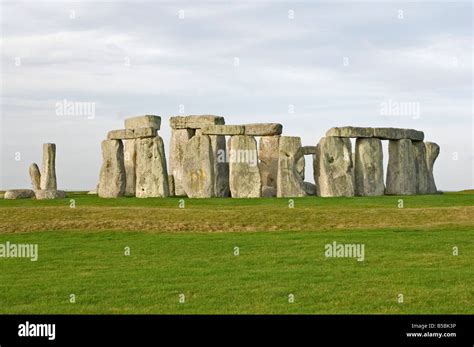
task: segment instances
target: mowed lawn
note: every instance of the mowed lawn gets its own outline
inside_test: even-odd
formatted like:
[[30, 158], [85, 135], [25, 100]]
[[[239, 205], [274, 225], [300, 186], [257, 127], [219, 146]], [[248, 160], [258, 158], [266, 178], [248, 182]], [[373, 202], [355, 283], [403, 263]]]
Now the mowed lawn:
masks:
[[[0, 313], [84, 313], [223, 314], [250, 313], [269, 314], [408, 313], [474, 313], [474, 191], [429, 196], [353, 198], [324, 198], [312, 197], [291, 199], [139, 199], [135, 198], [103, 199], [83, 194], [70, 194], [67, 199], [50, 201], [18, 200], [14, 201], [0, 200], [0, 242], [39, 244], [39, 257], [37, 262], [19, 258], [0, 258]], [[334, 243], [364, 244], [365, 258], [360, 262], [353, 258], [325, 258], [325, 245]], [[76, 302], [70, 303], [70, 294], [75, 294]], [[453, 247], [457, 247], [459, 254], [453, 256]], [[128, 246], [131, 255], [124, 255]]]

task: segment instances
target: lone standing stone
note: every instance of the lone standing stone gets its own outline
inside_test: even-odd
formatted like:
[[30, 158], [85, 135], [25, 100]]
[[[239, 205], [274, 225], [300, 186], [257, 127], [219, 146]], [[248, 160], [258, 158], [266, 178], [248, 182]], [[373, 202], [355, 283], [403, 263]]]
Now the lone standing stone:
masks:
[[354, 196], [354, 180], [352, 156], [351, 143], [349, 138], [331, 137], [323, 137], [317, 146], [316, 154], [313, 156], [314, 160], [313, 171], [314, 169], [314, 178], [316, 186], [317, 195], [324, 197], [345, 196]]
[[[304, 161], [303, 151], [301, 149], [301, 137], [280, 136], [279, 145], [278, 172], [277, 179], [277, 197], [299, 197], [306, 196], [306, 191], [301, 173], [298, 170], [298, 163], [301, 163], [301, 157]], [[303, 172], [304, 170], [304, 164], [303, 166]]]
[[41, 178], [40, 188], [42, 189], [53, 190], [57, 190], [57, 185], [55, 167], [56, 145], [52, 143], [43, 144], [43, 166]]
[[435, 143], [429, 142], [425, 142], [426, 153], [426, 157], [428, 173], [428, 188], [427, 193], [432, 194], [433, 194], [437, 193], [437, 189], [434, 178], [433, 171], [434, 163], [438, 156], [440, 152], [440, 146]]
[[186, 195], [184, 188], [183, 175], [183, 161], [186, 149], [186, 145], [189, 140], [195, 135], [195, 131], [191, 129], [172, 129], [170, 145], [170, 155], [169, 159], [170, 171], [174, 178], [175, 188], [175, 196], [182, 196]]
[[385, 190], [383, 176], [383, 158], [382, 143], [380, 139], [376, 138], [359, 138], [356, 140], [355, 151], [354, 173], [355, 177], [355, 194], [359, 196], [376, 196], [383, 195]]
[[36, 190], [40, 190], [41, 188], [41, 174], [37, 164], [36, 163], [32, 163], [29, 168], [29, 172], [33, 189]]
[[153, 138], [144, 138], [136, 141], [136, 187], [135, 191], [136, 197], [142, 198], [155, 197], [169, 197], [169, 186], [166, 161], [163, 139], [158, 136]]
[[115, 198], [125, 195], [126, 179], [124, 162], [123, 145], [121, 140], [104, 140], [101, 145], [102, 149], [103, 162], [100, 174], [100, 178], [98, 190], [98, 196], [104, 198]]
[[429, 180], [430, 180], [428, 167], [427, 163], [425, 143], [422, 141], [412, 141], [414, 153], [415, 174], [416, 180], [416, 194], [427, 194], [429, 190]]
[[399, 140], [389, 140], [389, 158], [387, 170], [386, 189], [386, 194], [391, 195], [407, 195], [416, 194], [416, 175], [414, 151], [412, 141], [408, 139], [403, 139]]
[[261, 136], [259, 143], [259, 151], [258, 155], [259, 159], [259, 168], [263, 187], [272, 187], [275, 189], [273, 190], [265, 188], [265, 194], [261, 193], [266, 197], [269, 197], [274, 191], [276, 197], [277, 180], [278, 170], [279, 146], [279, 142], [280, 136]]
[[125, 195], [135, 196], [136, 182], [136, 140], [126, 140], [124, 146], [124, 160], [126, 179], [126, 184]]
[[212, 158], [214, 169], [214, 193], [215, 197], [229, 197], [230, 193], [229, 182], [229, 164], [226, 159], [226, 141], [225, 136], [219, 135], [209, 135], [212, 151], [213, 158]]
[[241, 135], [231, 136], [229, 141], [230, 161], [229, 168], [230, 176], [229, 180], [230, 184], [231, 196], [234, 198], [256, 198], [261, 196], [262, 184], [258, 163], [257, 144], [255, 138], [252, 136]]
[[210, 198], [215, 196], [214, 187], [215, 182], [214, 177], [214, 162], [211, 144], [211, 141], [208, 135], [200, 135], [192, 137], [187, 143], [183, 161], [183, 183], [185, 192], [189, 198]]

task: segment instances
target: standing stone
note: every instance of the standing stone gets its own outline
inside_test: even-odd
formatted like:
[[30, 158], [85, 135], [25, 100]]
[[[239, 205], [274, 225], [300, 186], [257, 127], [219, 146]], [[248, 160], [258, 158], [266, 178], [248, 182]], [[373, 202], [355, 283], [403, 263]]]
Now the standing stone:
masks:
[[219, 135], [209, 135], [212, 151], [213, 156], [214, 186], [214, 193], [215, 197], [229, 197], [230, 193], [229, 182], [229, 164], [226, 159], [227, 156], [226, 151], [226, 141], [225, 136]]
[[169, 197], [169, 192], [167, 168], [163, 139], [159, 136], [158, 136], [154, 138], [146, 138], [137, 140], [136, 147], [136, 197], [142, 198], [155, 197]]
[[168, 180], [169, 192], [171, 197], [175, 196], [175, 189], [174, 176], [172, 175], [168, 175]]
[[57, 189], [57, 185], [55, 167], [56, 145], [52, 143], [44, 143], [43, 146], [43, 166], [41, 178], [40, 189], [55, 190]]
[[98, 196], [104, 198], [116, 198], [125, 195], [126, 180], [123, 149], [123, 145], [121, 140], [105, 140], [101, 143], [103, 162], [100, 173], [100, 179], [98, 189]]
[[405, 195], [416, 194], [416, 175], [414, 150], [413, 148], [412, 141], [408, 139], [402, 139], [398, 140], [389, 140], [389, 158], [387, 170], [386, 189], [386, 194], [391, 195]]
[[429, 190], [429, 180], [430, 180], [428, 167], [427, 162], [425, 145], [423, 141], [412, 141], [413, 149], [414, 153], [414, 157], [416, 184], [416, 194], [427, 194]]
[[376, 196], [383, 195], [385, 189], [383, 175], [383, 158], [382, 143], [380, 139], [376, 138], [357, 138], [355, 148], [354, 174], [355, 178], [355, 194], [359, 196]]
[[325, 197], [344, 196], [354, 196], [354, 179], [351, 143], [349, 138], [331, 137], [323, 137], [317, 146], [316, 154], [313, 156], [314, 162], [313, 166], [315, 183], [317, 192], [317, 195]]
[[303, 158], [303, 173], [304, 171], [304, 159], [303, 152], [301, 149], [301, 138], [299, 137], [281, 136], [279, 142], [278, 174], [277, 177], [277, 197], [299, 197], [306, 196], [306, 192], [301, 172], [297, 171], [301, 169], [301, 158]]
[[278, 170], [279, 146], [279, 142], [280, 136], [261, 136], [259, 143], [259, 150], [258, 154], [259, 160], [259, 168], [263, 187], [273, 187], [275, 190], [266, 189], [265, 194], [262, 190], [262, 194], [267, 197], [274, 191], [276, 197], [277, 180]]
[[37, 164], [36, 163], [32, 163], [29, 168], [29, 172], [33, 189], [36, 190], [40, 190], [41, 188], [41, 174]]
[[183, 159], [183, 183], [185, 192], [189, 198], [210, 198], [215, 196], [214, 185], [215, 187], [214, 172], [214, 157], [210, 139], [208, 135], [201, 135], [193, 137], [187, 142]]
[[258, 166], [258, 161], [257, 144], [254, 136], [240, 135], [231, 136], [229, 141], [230, 161], [229, 167], [230, 177], [229, 179], [230, 185], [231, 196], [235, 198], [256, 198], [261, 196], [262, 183], [260, 173]]
[[186, 148], [187, 143], [194, 135], [196, 131], [189, 129], [172, 129], [170, 144], [170, 154], [169, 160], [170, 170], [170, 174], [173, 175], [175, 184], [175, 192], [176, 196], [182, 196], [186, 195], [184, 188], [183, 178], [184, 180], [183, 171], [183, 160]]
[[136, 144], [137, 140], [126, 140], [124, 146], [124, 160], [126, 179], [126, 184], [125, 195], [131, 196], [135, 196], [136, 182]]
[[437, 188], [435, 182], [433, 173], [433, 169], [434, 163], [438, 156], [440, 152], [440, 146], [435, 143], [429, 142], [425, 142], [426, 154], [426, 158], [428, 174], [428, 186], [427, 193], [432, 194], [438, 193], [437, 192]]

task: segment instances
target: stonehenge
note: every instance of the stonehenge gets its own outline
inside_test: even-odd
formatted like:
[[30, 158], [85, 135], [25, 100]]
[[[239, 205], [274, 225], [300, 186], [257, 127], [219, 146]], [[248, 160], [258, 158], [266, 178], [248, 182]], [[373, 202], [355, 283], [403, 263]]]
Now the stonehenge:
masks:
[[[96, 191], [99, 198], [116, 198], [124, 196], [134, 196], [140, 198], [159, 198], [172, 197], [205, 198], [224, 197], [241, 198], [283, 198], [313, 196], [336, 197], [429, 194], [438, 193], [433, 173], [434, 164], [440, 152], [440, 148], [436, 143], [424, 141], [424, 132], [412, 129], [356, 127], [347, 126], [330, 128], [316, 145], [303, 145], [300, 137], [283, 135], [283, 126], [277, 123], [233, 124], [228, 126], [222, 116], [206, 115], [172, 116], [169, 120], [171, 131], [168, 165], [163, 140], [158, 133], [161, 125], [161, 116], [145, 115], [124, 119], [124, 129], [110, 130], [101, 144], [102, 162]], [[6, 191], [4, 199], [58, 199], [66, 197], [66, 192], [57, 189], [56, 168], [56, 144], [46, 142], [43, 146], [43, 157], [42, 170], [34, 162], [29, 168], [32, 189], [14, 189]], [[305, 156], [312, 156], [314, 183], [305, 181]], [[388, 140], [388, 166], [384, 169], [382, 140]], [[352, 138], [355, 144], [353, 152]]]
[[[439, 146], [431, 142], [424, 142], [424, 132], [412, 129], [356, 127], [337, 127], [329, 129], [316, 145], [303, 146], [300, 137], [282, 135], [283, 127], [279, 123], [225, 124], [225, 117], [213, 115], [170, 116], [171, 135], [169, 153], [169, 165], [167, 165], [163, 142], [158, 133], [161, 123], [161, 117], [147, 115], [125, 119], [125, 129], [110, 131], [103, 143], [103, 164], [98, 192], [99, 197], [116, 197], [133, 194], [137, 197], [157, 197], [180, 196], [196, 198], [230, 197], [234, 198], [283, 197], [302, 197], [306, 196], [339, 197], [421, 194], [433, 194], [437, 192], [433, 174], [433, 165], [439, 153]], [[312, 156], [314, 183], [305, 181], [305, 156]], [[389, 155], [387, 169], [383, 167], [383, 140], [388, 140]], [[36, 169], [31, 167], [32, 182], [37, 179]], [[351, 139], [355, 139], [354, 152]]]

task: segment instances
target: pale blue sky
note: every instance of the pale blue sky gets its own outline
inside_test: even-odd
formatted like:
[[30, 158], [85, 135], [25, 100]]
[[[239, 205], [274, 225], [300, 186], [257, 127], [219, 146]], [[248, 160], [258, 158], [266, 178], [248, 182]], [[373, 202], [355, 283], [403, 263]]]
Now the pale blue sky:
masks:
[[[425, 140], [439, 143], [442, 152], [435, 165], [435, 176], [439, 190], [455, 190], [473, 187], [472, 52], [472, 4], [468, 2], [297, 2], [238, 1], [221, 4], [214, 2], [161, 2], [153, 1], [131, 2], [2, 1], [1, 6], [2, 113], [1, 122], [1, 166], [0, 189], [29, 187], [28, 166], [33, 162], [41, 163], [42, 142], [57, 143], [57, 174], [60, 189], [93, 189], [97, 183], [101, 162], [100, 143], [109, 130], [123, 128], [123, 118], [130, 115], [155, 114], [162, 116], [162, 135], [168, 148], [170, 130], [167, 118], [179, 114], [181, 104], [185, 114], [213, 114], [225, 116], [227, 124], [255, 122], [281, 122], [284, 127], [284, 134], [301, 136], [304, 145], [315, 145], [329, 127], [346, 125], [407, 127], [425, 131]], [[97, 103], [95, 119], [82, 116], [57, 116], [55, 104], [63, 100]], [[381, 115], [381, 104], [390, 100], [395, 103], [412, 102], [420, 106], [419, 117], [411, 115]], [[307, 159], [307, 179], [312, 182], [311, 163]]]

